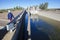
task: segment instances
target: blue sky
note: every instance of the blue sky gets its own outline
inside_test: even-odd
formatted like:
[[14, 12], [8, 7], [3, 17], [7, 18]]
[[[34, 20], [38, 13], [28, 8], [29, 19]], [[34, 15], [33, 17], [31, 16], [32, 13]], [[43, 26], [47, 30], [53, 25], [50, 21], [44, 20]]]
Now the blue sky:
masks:
[[12, 8], [16, 6], [20, 6], [25, 8], [30, 6], [37, 5], [42, 4], [40, 3], [48, 2], [49, 3], [48, 8], [60, 8], [60, 0], [0, 0], [0, 9], [3, 9]]

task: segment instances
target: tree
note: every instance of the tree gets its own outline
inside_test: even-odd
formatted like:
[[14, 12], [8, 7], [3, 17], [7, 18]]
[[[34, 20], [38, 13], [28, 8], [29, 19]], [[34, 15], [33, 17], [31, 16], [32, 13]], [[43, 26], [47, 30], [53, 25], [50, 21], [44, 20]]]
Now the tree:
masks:
[[13, 8], [15, 9], [13, 10], [22, 10], [23, 8], [19, 6], [17, 6]]
[[44, 9], [44, 4], [42, 4], [44, 3], [40, 4], [39, 8], [42, 9]]
[[48, 5], [47, 1], [44, 5], [45, 9], [49, 8], [48, 7]]
[[44, 3], [40, 4], [39, 8], [44, 10], [47, 9], [48, 5], [47, 1], [46, 3], [42, 4]]

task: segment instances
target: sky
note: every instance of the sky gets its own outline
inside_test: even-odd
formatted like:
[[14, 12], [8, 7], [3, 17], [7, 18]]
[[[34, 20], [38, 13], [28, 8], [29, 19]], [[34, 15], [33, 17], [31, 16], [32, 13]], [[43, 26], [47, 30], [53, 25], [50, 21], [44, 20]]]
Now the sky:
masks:
[[16, 6], [20, 6], [26, 8], [30, 6], [37, 5], [41, 4], [42, 3], [48, 2], [48, 8], [60, 8], [60, 0], [0, 0], [0, 9], [5, 9], [12, 8]]

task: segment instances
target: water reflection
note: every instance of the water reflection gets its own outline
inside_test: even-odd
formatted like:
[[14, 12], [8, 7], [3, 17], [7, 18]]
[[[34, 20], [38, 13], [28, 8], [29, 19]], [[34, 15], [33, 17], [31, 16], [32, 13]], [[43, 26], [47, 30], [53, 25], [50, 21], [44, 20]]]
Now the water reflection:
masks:
[[31, 33], [32, 35], [31, 36], [32, 40], [56, 40], [56, 32], [54, 27], [48, 23], [44, 21], [41, 19], [40, 18], [38, 15], [31, 15]]

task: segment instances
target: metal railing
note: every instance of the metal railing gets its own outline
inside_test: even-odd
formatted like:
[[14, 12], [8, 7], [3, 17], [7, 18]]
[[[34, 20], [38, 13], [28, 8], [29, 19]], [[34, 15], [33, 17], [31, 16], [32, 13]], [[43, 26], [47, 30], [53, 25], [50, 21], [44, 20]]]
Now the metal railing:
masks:
[[20, 18], [18, 23], [17, 24], [16, 30], [11, 40], [25, 40], [24, 36], [25, 38], [25, 30], [24, 32], [25, 28], [25, 22], [26, 10], [22, 13], [22, 16]]
[[18, 15], [10, 22], [6, 25], [6, 26], [7, 31], [11, 31], [9, 30], [14, 29], [15, 24], [16, 24], [19, 19], [19, 18], [23, 12], [23, 11]]

